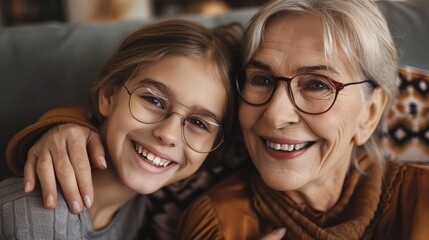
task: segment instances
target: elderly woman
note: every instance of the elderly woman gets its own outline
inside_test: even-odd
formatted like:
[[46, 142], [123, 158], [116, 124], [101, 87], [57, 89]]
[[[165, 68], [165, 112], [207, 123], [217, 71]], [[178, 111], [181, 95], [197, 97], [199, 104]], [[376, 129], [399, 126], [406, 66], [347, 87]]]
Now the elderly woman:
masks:
[[385, 108], [397, 91], [397, 55], [386, 22], [373, 2], [364, 0], [354, 1], [332, 0], [277, 0], [269, 3], [252, 19], [245, 36], [245, 66], [236, 79], [242, 101], [239, 112], [239, 119], [244, 139], [253, 165], [224, 180], [193, 203], [183, 216], [179, 230], [181, 239], [255, 239], [279, 227], [287, 239], [421, 239], [429, 237], [429, 168], [384, 160], [377, 148], [375, 131]]
[[[273, 237], [292, 239], [423, 239], [429, 236], [429, 168], [385, 160], [377, 150], [376, 130], [385, 109], [398, 89], [397, 68], [397, 54], [385, 20], [373, 2], [366, 0], [345, 1], [341, 0], [274, 0], [265, 5], [252, 20], [245, 34], [245, 65], [237, 75], [236, 82], [242, 100], [239, 111], [239, 118], [245, 143], [250, 156], [249, 164], [194, 201], [182, 217], [179, 232], [180, 239], [257, 239], [271, 233]], [[34, 155], [42, 151], [47, 138], [32, 149]], [[34, 174], [35, 159], [27, 167], [29, 175]]]

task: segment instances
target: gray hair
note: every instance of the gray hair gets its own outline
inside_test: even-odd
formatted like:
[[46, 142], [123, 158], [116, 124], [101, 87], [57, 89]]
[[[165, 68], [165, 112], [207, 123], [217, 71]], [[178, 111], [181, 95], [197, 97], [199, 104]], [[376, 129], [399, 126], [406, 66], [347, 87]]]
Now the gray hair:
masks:
[[[244, 37], [244, 63], [248, 62], [258, 50], [263, 41], [265, 27], [272, 18], [280, 14], [284, 15], [293, 14], [311, 14], [319, 17], [324, 31], [324, 40], [325, 56], [332, 59], [338, 54], [338, 50], [343, 52], [354, 74], [363, 76], [372, 80], [386, 92], [389, 106], [397, 93], [399, 84], [398, 71], [398, 59], [396, 49], [385, 19], [375, 3], [369, 0], [355, 0], [351, 1], [339, 0], [272, 0], [267, 4], [254, 16], [249, 24]], [[383, 168], [384, 162], [377, 145], [379, 134], [375, 133], [364, 145], [355, 147], [353, 161], [356, 167], [357, 163], [356, 154], [362, 151]]]

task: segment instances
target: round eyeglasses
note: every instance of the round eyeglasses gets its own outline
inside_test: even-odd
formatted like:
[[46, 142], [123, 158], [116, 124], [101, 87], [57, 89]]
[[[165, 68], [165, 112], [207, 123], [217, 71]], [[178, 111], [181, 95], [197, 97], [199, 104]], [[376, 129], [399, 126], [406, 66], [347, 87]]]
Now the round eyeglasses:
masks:
[[[175, 114], [179, 115], [182, 120], [182, 135], [187, 145], [196, 152], [203, 153], [208, 153], [213, 151], [219, 147], [222, 143], [224, 138], [221, 124], [215, 118], [204, 113], [190, 113], [185, 116], [171, 110], [172, 106], [172, 102], [160, 92], [150, 87], [143, 84], [140, 84], [130, 91], [124, 83], [124, 87], [127, 91], [129, 95], [129, 110], [134, 119], [142, 123], [148, 124], [152, 124], [160, 122], [166, 119], [174, 113]], [[175, 102], [183, 106], [185, 106], [177, 102]]]
[[366, 80], [358, 82], [354, 82], [345, 84], [338, 82], [326, 76], [320, 74], [310, 73], [298, 74], [292, 77], [275, 77], [257, 68], [248, 67], [238, 72], [236, 79], [236, 85], [243, 101], [251, 105], [257, 106], [261, 106], [267, 103], [271, 100], [274, 93], [277, 88], [279, 81], [286, 81], [288, 88], [288, 97], [297, 109], [305, 113], [314, 115], [324, 113], [330, 110], [337, 98], [339, 92], [347, 86], [368, 83], [375, 87], [375, 83], [371, 80]]

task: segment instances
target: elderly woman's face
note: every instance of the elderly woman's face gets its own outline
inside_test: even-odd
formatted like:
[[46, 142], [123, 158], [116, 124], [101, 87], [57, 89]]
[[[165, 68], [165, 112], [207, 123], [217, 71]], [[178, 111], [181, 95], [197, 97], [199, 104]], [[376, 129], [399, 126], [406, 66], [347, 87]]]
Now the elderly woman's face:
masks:
[[[262, 106], [254, 106], [241, 102], [239, 116], [245, 141], [253, 162], [264, 180], [270, 187], [282, 191], [302, 189], [314, 184], [328, 186], [345, 174], [350, 163], [352, 149], [354, 144], [360, 144], [362, 131], [366, 131], [365, 122], [370, 114], [370, 104], [365, 100], [361, 85], [351, 85], [340, 91], [334, 104], [330, 110], [322, 114], [314, 115], [302, 112], [295, 107], [288, 95], [288, 87], [286, 81], [280, 81], [270, 101]], [[251, 62], [256, 63], [252, 65], [251, 73], [266, 74], [274, 76], [290, 77], [304, 73], [313, 73], [325, 75], [340, 83], [349, 83], [365, 80], [351, 74], [343, 57], [327, 60], [324, 53], [322, 27], [318, 18], [314, 16], [304, 15], [293, 15], [289, 16], [278, 16], [268, 23], [264, 36], [264, 40], [258, 51], [252, 58]]]

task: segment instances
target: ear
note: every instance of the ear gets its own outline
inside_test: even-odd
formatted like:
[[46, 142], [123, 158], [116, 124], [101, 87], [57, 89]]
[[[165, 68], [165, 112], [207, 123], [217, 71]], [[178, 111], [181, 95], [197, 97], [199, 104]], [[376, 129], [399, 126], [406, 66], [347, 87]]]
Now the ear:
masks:
[[98, 106], [100, 114], [104, 117], [108, 117], [110, 114], [111, 110], [113, 106], [113, 100], [114, 92], [113, 88], [109, 87], [104, 87], [100, 89], [98, 95]]
[[387, 101], [387, 94], [382, 88], [378, 87], [373, 90], [374, 91], [370, 99], [368, 100], [366, 108], [361, 115], [361, 119], [359, 124], [359, 128], [353, 138], [355, 145], [363, 145], [371, 136], [377, 127], [380, 120], [383, 114]]

